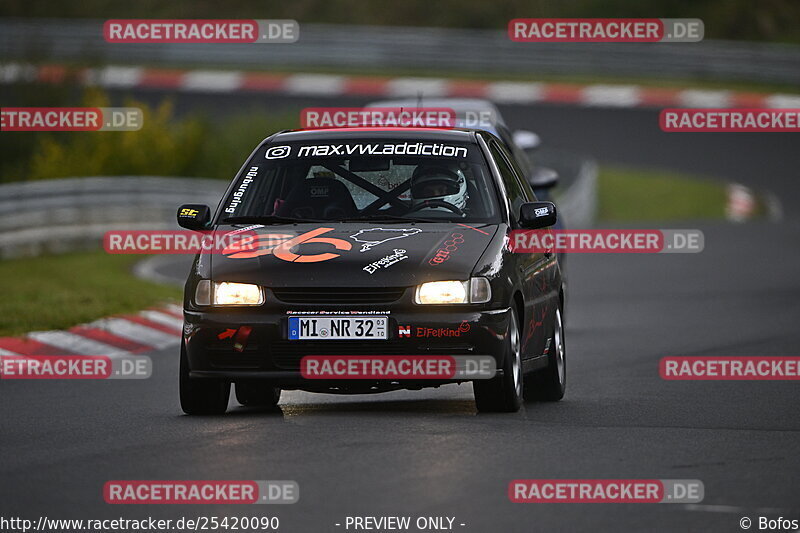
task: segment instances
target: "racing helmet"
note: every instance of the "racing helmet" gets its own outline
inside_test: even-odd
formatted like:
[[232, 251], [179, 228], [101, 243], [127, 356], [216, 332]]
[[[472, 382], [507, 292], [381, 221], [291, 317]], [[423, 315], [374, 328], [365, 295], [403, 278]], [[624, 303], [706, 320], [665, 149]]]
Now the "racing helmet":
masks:
[[[431, 200], [442, 200], [462, 210], [466, 208], [468, 198], [466, 177], [459, 168], [450, 168], [440, 165], [419, 165], [413, 172], [411, 180], [411, 189], [412, 205], [415, 206]], [[433, 209], [448, 210], [443, 207], [431, 207]]]

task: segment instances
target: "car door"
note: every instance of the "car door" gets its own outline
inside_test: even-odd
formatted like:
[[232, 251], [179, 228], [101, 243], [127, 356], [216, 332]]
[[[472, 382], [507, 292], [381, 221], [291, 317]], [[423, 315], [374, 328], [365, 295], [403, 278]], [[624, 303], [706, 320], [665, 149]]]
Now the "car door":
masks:
[[[530, 358], [543, 354], [548, 340], [551, 334], [549, 320], [557, 304], [557, 292], [553, 288], [555, 277], [555, 260], [552, 253], [514, 253], [512, 260], [520, 281], [525, 310], [522, 319], [522, 350], [523, 358]], [[520, 229], [518, 222], [520, 208], [523, 203], [536, 201], [535, 195], [523, 177], [523, 173], [509, 152], [497, 140], [493, 139], [489, 143], [489, 149], [499, 168], [511, 209], [511, 229]]]

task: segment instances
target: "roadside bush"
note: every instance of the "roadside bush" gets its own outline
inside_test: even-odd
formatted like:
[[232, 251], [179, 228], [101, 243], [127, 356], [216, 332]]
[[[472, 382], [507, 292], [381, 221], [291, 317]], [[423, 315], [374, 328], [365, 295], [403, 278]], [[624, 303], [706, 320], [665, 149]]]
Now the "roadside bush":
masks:
[[[230, 179], [259, 142], [275, 131], [297, 127], [298, 110], [289, 110], [276, 114], [261, 110], [248, 111], [219, 122], [196, 114], [176, 119], [171, 101], [166, 99], [155, 108], [129, 98], [120, 105], [127, 107], [138, 107], [143, 111], [143, 126], [139, 131], [118, 132], [114, 131], [84, 132], [7, 133], [2, 151], [3, 161], [0, 170], [0, 182], [24, 181], [65, 177], [134, 175], [150, 175]], [[109, 98], [101, 90], [89, 90], [80, 105], [90, 107], [112, 107]]]
[[[69, 132], [40, 137], [38, 144], [31, 157], [29, 178], [34, 179], [44, 179], [71, 176], [126, 175], [153, 174], [182, 176], [189, 172], [208, 132], [202, 123], [195, 119], [171, 122], [172, 104], [166, 101], [154, 109], [136, 101], [126, 101], [123, 106], [143, 109], [143, 128], [138, 131], [114, 132]], [[111, 107], [108, 98], [101, 93], [91, 92], [82, 104], [89, 107]]]

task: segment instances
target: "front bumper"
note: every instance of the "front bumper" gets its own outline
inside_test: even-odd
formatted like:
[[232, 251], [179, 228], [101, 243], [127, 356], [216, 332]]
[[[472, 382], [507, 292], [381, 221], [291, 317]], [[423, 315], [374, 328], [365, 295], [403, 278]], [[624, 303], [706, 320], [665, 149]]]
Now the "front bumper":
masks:
[[[332, 380], [305, 379], [300, 375], [301, 358], [308, 355], [336, 355], [385, 356], [409, 355], [422, 356], [492, 356], [500, 369], [504, 352], [505, 333], [508, 329], [509, 310], [451, 310], [439, 308], [387, 312], [389, 324], [387, 340], [332, 340], [312, 341], [287, 339], [288, 312], [266, 313], [262, 310], [239, 309], [204, 311], [185, 310], [184, 339], [191, 378], [221, 378], [231, 380], [264, 380], [283, 388], [317, 389], [331, 385]], [[403, 386], [435, 386], [443, 382], [428, 380], [403, 381]], [[396, 381], [378, 384], [386, 388], [396, 388]], [[239, 331], [250, 329], [245, 341]], [[355, 386], [350, 380], [335, 380]]]

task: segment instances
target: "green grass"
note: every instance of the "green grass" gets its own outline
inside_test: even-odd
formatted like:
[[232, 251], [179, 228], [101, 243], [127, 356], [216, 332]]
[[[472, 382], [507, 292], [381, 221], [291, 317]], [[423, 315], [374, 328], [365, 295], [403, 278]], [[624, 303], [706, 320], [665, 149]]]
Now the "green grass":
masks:
[[132, 312], [170, 300], [180, 300], [181, 294], [180, 289], [162, 286], [134, 278], [131, 272], [132, 264], [145, 257], [138, 255], [110, 255], [102, 251], [9, 260], [0, 261], [0, 279], [4, 280], [3, 297], [0, 301], [0, 336], [13, 336], [36, 330], [63, 329], [113, 314]]
[[601, 166], [599, 175], [598, 198], [599, 204], [598, 217], [600, 221], [622, 222], [627, 221], [668, 221], [702, 219], [721, 219], [725, 218], [726, 195], [725, 184], [706, 178], [671, 172], [608, 166]]

